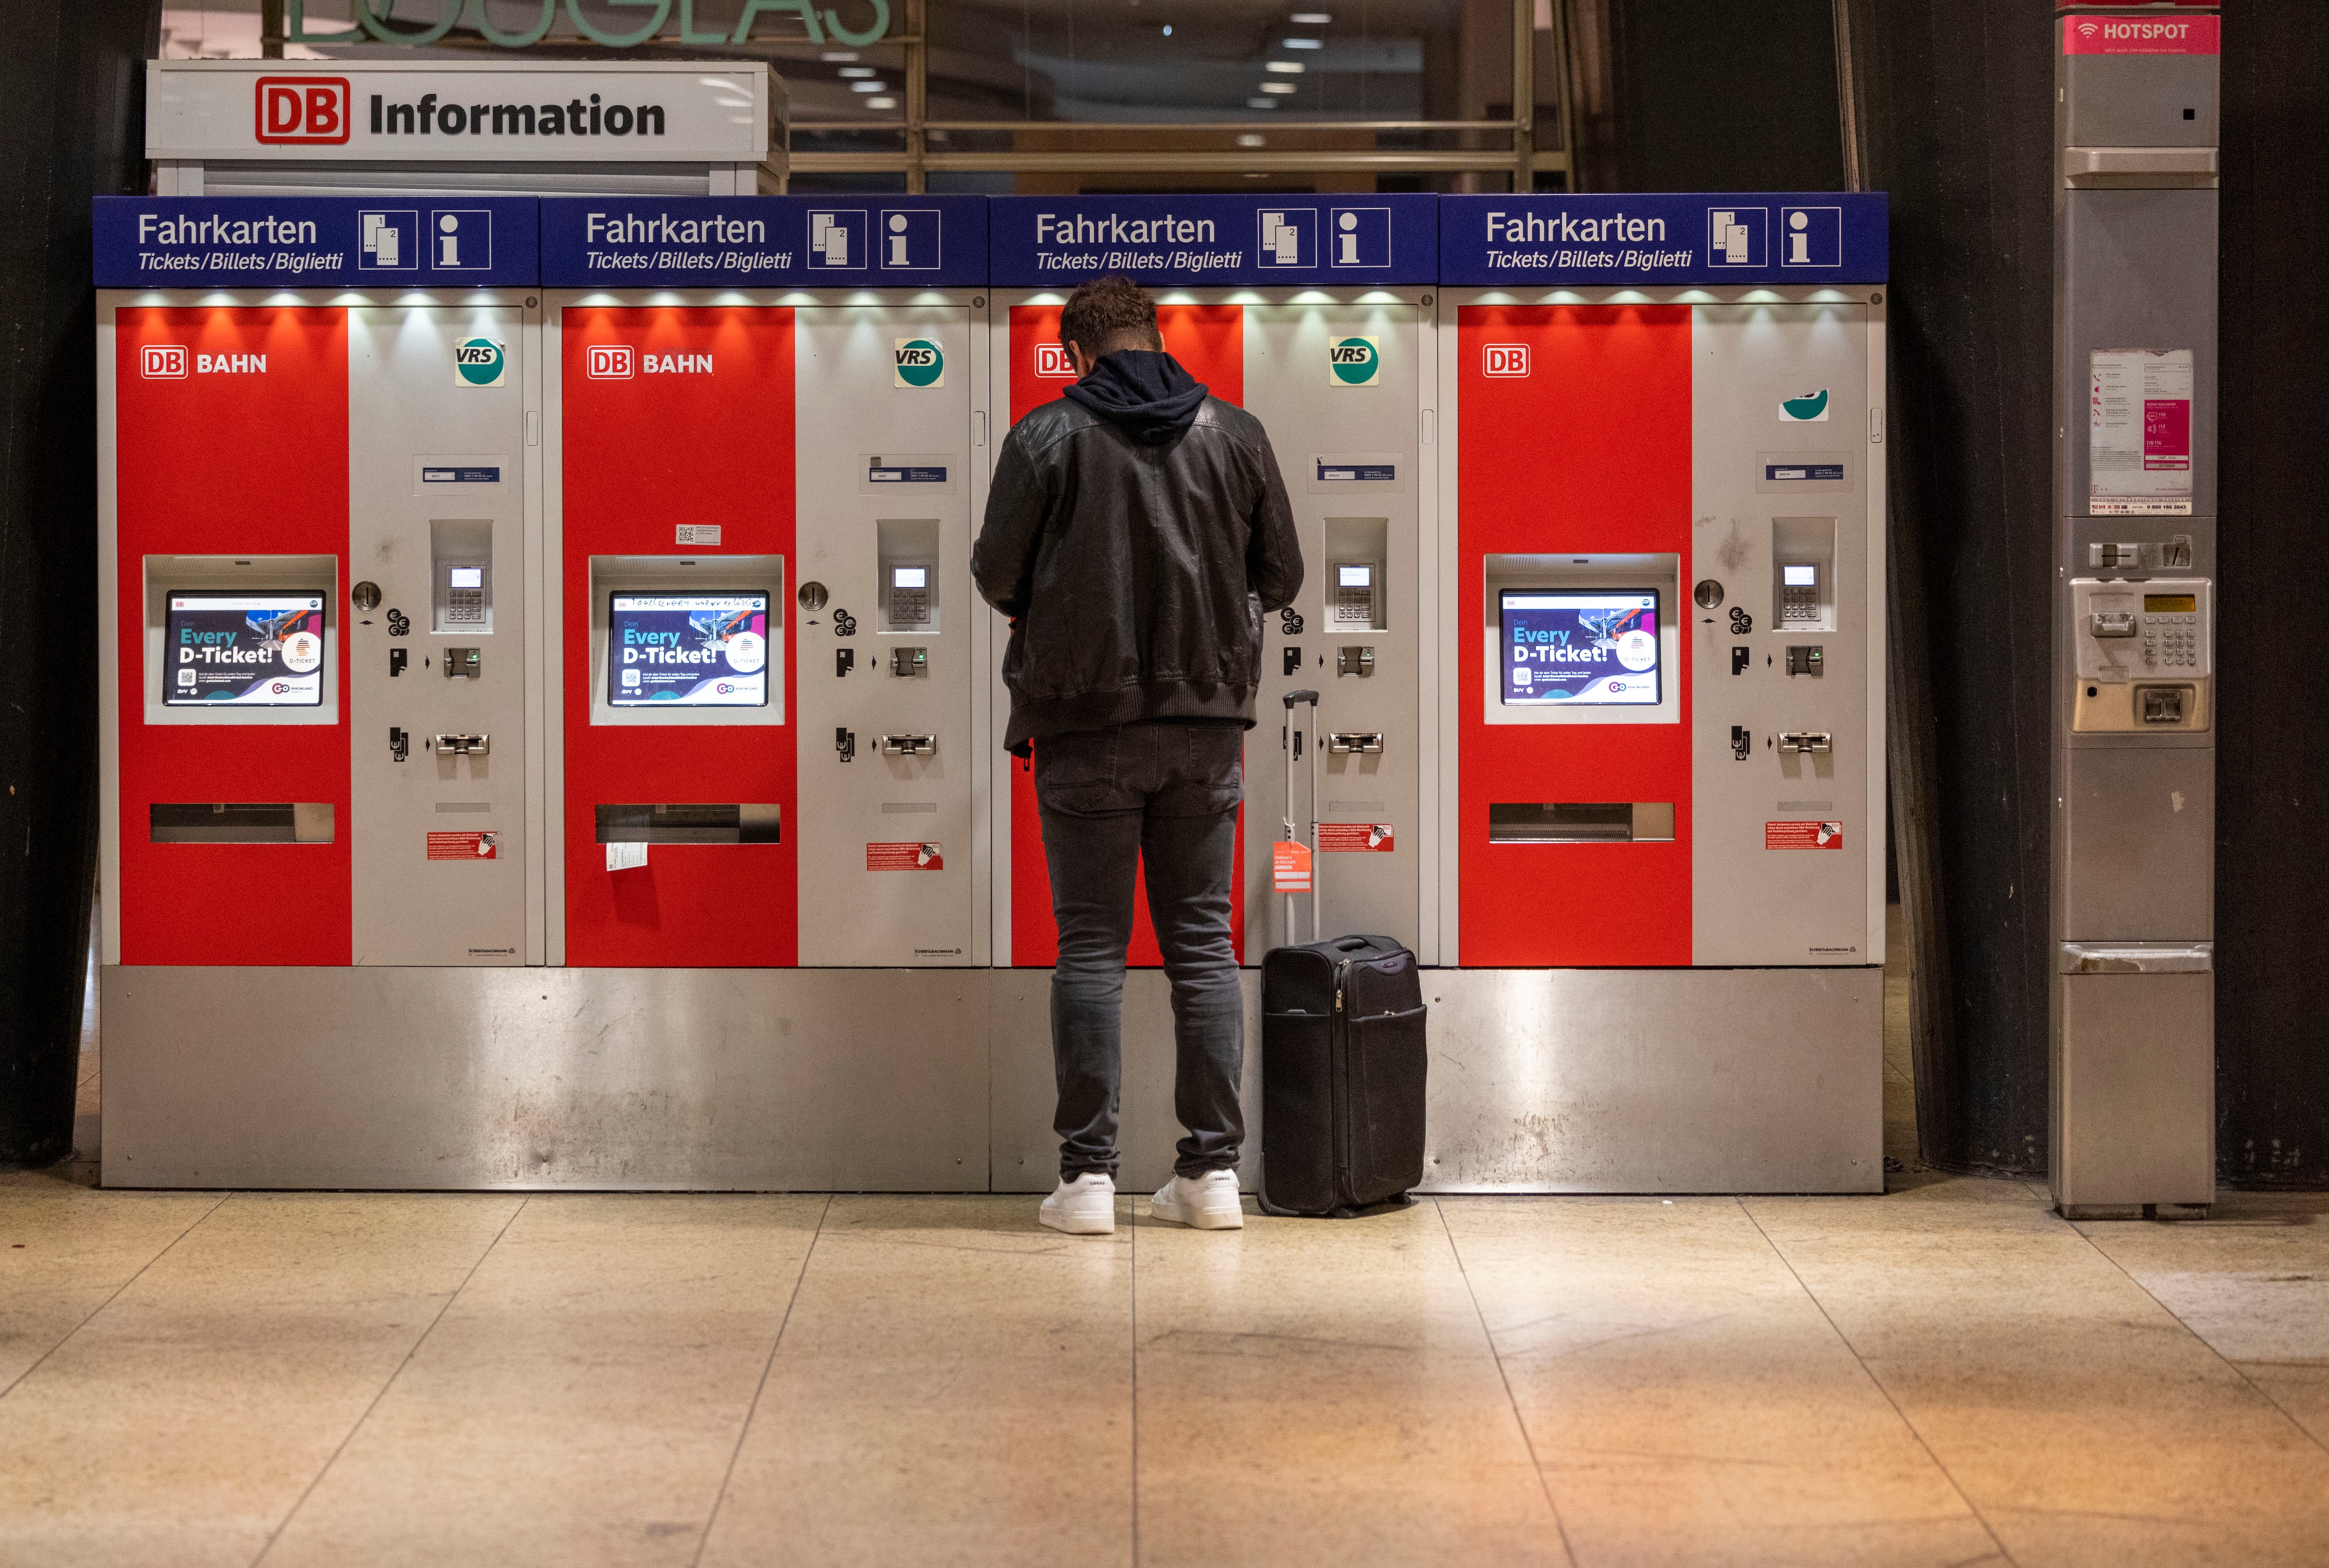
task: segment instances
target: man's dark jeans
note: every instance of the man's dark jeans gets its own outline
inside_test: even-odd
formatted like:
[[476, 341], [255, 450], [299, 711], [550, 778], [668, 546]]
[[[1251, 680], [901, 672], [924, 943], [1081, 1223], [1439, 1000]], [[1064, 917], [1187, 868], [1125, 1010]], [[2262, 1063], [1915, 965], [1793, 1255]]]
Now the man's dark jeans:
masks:
[[1122, 995], [1136, 872], [1145, 872], [1149, 908], [1171, 988], [1176, 1041], [1175, 1112], [1189, 1134], [1179, 1142], [1175, 1170], [1185, 1177], [1235, 1167], [1244, 1131], [1239, 1090], [1242, 1064], [1242, 1002], [1230, 919], [1244, 734], [1242, 728], [1140, 723], [1040, 738], [1034, 745], [1034, 776], [1059, 934], [1059, 959], [1050, 996], [1063, 1178], [1117, 1169]]

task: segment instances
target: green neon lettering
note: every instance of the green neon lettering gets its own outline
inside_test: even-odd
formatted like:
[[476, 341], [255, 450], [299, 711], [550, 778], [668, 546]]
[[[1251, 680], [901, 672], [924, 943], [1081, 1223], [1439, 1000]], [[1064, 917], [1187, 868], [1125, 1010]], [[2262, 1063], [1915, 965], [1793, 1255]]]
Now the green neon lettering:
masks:
[[835, 10], [826, 9], [823, 14], [826, 29], [839, 41], [852, 47], [865, 47], [879, 42], [889, 31], [891, 15], [888, 0], [871, 0], [873, 20], [872, 27], [863, 33], [854, 33], [844, 27]]
[[443, 37], [460, 17], [467, 5], [467, 0], [448, 0], [444, 14], [437, 23], [418, 32], [407, 32], [392, 29], [373, 12], [371, 0], [351, 0], [354, 16], [363, 30], [381, 42], [409, 47], [420, 47], [433, 42]]
[[825, 34], [811, 0], [744, 0], [739, 20], [730, 40], [731, 43], [740, 44], [749, 39], [755, 16], [763, 12], [791, 14], [797, 16], [803, 22], [810, 44], [825, 43]]
[[609, 48], [632, 48], [643, 43], [656, 34], [668, 18], [672, 0], [604, 0], [607, 5], [636, 7], [653, 6], [654, 14], [651, 19], [635, 32], [621, 33], [603, 32], [583, 15], [580, 0], [567, 0], [567, 13], [580, 33], [591, 41]]
[[560, 0], [542, 0], [539, 18], [532, 27], [522, 32], [504, 33], [491, 23], [488, 0], [474, 0], [475, 23], [479, 33], [490, 42], [499, 47], [514, 49], [527, 47], [538, 42], [546, 35], [555, 18]]

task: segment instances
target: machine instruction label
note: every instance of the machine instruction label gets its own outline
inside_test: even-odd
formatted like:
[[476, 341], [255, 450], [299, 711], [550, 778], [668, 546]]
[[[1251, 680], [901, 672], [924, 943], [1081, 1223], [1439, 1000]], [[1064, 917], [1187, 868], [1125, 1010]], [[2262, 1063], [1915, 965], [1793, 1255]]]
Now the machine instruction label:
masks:
[[429, 831], [427, 835], [427, 859], [430, 860], [463, 860], [495, 859], [498, 858], [498, 834], [489, 831]]
[[2192, 512], [2192, 410], [2194, 380], [2192, 350], [2094, 350], [2090, 355], [2089, 515], [2187, 515]]
[[866, 871], [935, 871], [944, 869], [941, 846], [935, 843], [910, 841], [906, 842], [870, 842], [866, 844]]
[[1327, 853], [1371, 852], [1391, 853], [1395, 848], [1393, 826], [1388, 823], [1322, 823], [1317, 824], [1318, 851]]
[[1800, 821], [1767, 821], [1765, 827], [1765, 849], [1769, 850], [1841, 850], [1843, 844], [1843, 826], [1840, 822]]

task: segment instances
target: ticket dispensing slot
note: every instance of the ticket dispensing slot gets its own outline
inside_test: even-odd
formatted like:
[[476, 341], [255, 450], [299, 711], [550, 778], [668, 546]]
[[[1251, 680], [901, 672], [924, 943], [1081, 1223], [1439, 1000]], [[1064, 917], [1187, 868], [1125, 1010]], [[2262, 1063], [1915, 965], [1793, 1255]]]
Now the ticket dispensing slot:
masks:
[[1670, 841], [1674, 839], [1674, 808], [1672, 803], [1491, 803], [1489, 841], [1502, 843], [1585, 843]]
[[596, 839], [599, 843], [776, 844], [781, 841], [781, 807], [776, 803], [624, 803], [596, 806]]
[[231, 557], [146, 557], [145, 724], [337, 724], [339, 715], [337, 560], [332, 556]]
[[784, 723], [784, 561], [778, 555], [713, 557], [595, 557], [591, 558], [592, 725], [780, 725]]
[[[1773, 606], [1771, 624], [1779, 633], [1824, 632], [1836, 630], [1835, 560], [1835, 519], [1822, 517], [1777, 517], [1772, 523]], [[1791, 673], [1816, 673], [1791, 669]]]
[[336, 806], [332, 803], [154, 803], [149, 805], [149, 837], [155, 843], [280, 843], [332, 844], [335, 840]]

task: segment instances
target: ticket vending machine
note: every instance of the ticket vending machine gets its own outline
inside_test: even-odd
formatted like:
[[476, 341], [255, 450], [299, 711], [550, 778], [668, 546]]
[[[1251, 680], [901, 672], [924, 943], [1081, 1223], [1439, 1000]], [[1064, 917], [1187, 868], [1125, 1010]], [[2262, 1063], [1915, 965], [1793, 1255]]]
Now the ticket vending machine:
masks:
[[968, 583], [969, 549], [985, 482], [985, 200], [976, 197], [552, 200], [543, 202], [544, 275], [553, 353], [550, 601], [561, 629], [551, 699], [557, 714], [551, 961], [599, 968], [900, 968], [969, 966], [987, 961], [982, 809], [988, 771], [978, 735], [988, 622]]
[[532, 199], [465, 197], [391, 201], [317, 198], [100, 199], [96, 206], [100, 381], [103, 970], [108, 1179], [138, 1180], [140, 1155], [198, 1107], [171, 1103], [145, 1069], [179, 1047], [213, 997], [248, 1023], [239, 1049], [262, 1051], [274, 1028], [327, 1005], [332, 972], [376, 968], [378, 994], [410, 998], [431, 970], [521, 965], [542, 961], [537, 808], [542, 765], [528, 565], [538, 549], [535, 212]]
[[[1447, 627], [1432, 705], [1441, 798], [1438, 961], [1465, 970], [1540, 971], [1485, 990], [1457, 985], [1435, 1028], [1479, 1028], [1485, 1047], [1460, 1075], [1435, 1072], [1431, 1155], [1446, 1185], [1870, 1190], [1880, 1187], [1881, 967], [1883, 954], [1883, 346], [1886, 202], [1880, 194], [1452, 197], [1441, 202], [1441, 377], [1446, 413], [1438, 592]], [[1701, 1151], [1683, 1147], [1692, 1125], [1720, 1129]]]
[[[1075, 375], [1058, 337], [1061, 305], [1078, 283], [1109, 273], [1132, 277], [1157, 297], [1164, 345], [1217, 397], [1256, 414], [1270, 435], [1301, 536], [1307, 577], [1297, 604], [1265, 620], [1259, 713], [1245, 752], [1247, 802], [1232, 918], [1246, 964], [1284, 941], [1312, 939], [1306, 924], [1289, 936], [1271, 884], [1270, 843], [1281, 836], [1283, 691], [1320, 690], [1315, 737], [1322, 882], [1337, 927], [1395, 934], [1429, 959], [1433, 798], [1420, 723], [1421, 684], [1433, 647], [1431, 559], [1423, 544], [1438, 499], [1432, 478], [1436, 238], [1432, 196], [1323, 194], [1295, 197], [1000, 198], [992, 202], [995, 337], [993, 398], [1013, 422], [1061, 394]], [[995, 963], [1046, 969], [1057, 961], [1057, 936], [1030, 770], [995, 754]], [[1136, 917], [1133, 962], [1160, 962], [1143, 898]], [[1306, 816], [1311, 753], [1297, 775], [1297, 807]], [[993, 695], [999, 718], [1008, 709], [998, 674]]]

